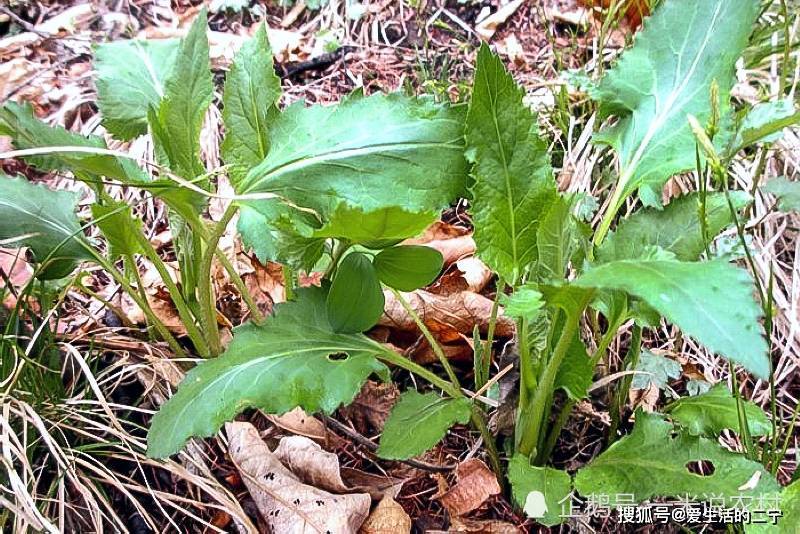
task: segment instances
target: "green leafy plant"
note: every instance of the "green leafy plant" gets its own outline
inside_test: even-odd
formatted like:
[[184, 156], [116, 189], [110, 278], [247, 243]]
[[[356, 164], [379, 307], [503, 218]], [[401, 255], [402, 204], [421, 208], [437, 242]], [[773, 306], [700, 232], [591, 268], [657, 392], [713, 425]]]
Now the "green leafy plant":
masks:
[[[710, 253], [714, 237], [733, 225], [747, 252], [739, 217], [751, 200], [750, 194], [728, 190], [727, 169], [735, 155], [755, 143], [770, 140], [799, 117], [790, 101], [735, 113], [729, 101], [735, 63], [742, 54], [759, 11], [757, 0], [662, 1], [632, 46], [600, 80], [586, 87], [603, 117], [616, 120], [596, 134], [595, 142], [610, 145], [619, 157], [619, 176], [597, 230], [583, 222], [584, 198], [559, 192], [537, 116], [523, 103], [524, 91], [485, 44], [479, 51], [469, 106], [440, 104], [426, 98], [354, 93], [334, 106], [279, 105], [280, 87], [263, 27], [238, 53], [224, 82], [222, 168], [208, 172], [200, 158], [199, 139], [204, 113], [214, 97], [203, 14], [184, 40], [155, 44], [134, 41], [100, 46], [96, 51], [98, 101], [108, 132], [122, 140], [150, 132], [158, 160], [147, 172], [97, 137], [84, 137], [36, 122], [30, 108], [7, 104], [0, 112], [0, 132], [11, 136], [18, 156], [41, 168], [69, 170], [94, 190], [93, 221], [109, 241], [106, 255], [85, 238], [71, 197], [13, 178], [0, 180], [4, 199], [28, 198], [30, 202], [0, 202], [0, 213], [25, 223], [0, 224], [0, 237], [29, 247], [40, 265], [40, 278], [65, 276], [80, 262], [92, 261], [106, 269], [145, 311], [154, 330], [180, 354], [186, 352], [140, 296], [134, 255], [142, 255], [157, 267], [187, 329], [192, 351], [204, 357], [151, 421], [147, 452], [156, 458], [175, 454], [192, 437], [210, 436], [247, 407], [280, 414], [296, 408], [328, 414], [352, 401], [370, 375], [389, 381], [391, 368], [403, 368], [429, 383], [432, 390], [404, 392], [386, 422], [377, 455], [387, 459], [409, 459], [434, 446], [454, 424], [471, 424], [480, 432], [498, 478], [505, 471], [479, 395], [468, 395], [438, 342], [402, 294], [430, 284], [443, 268], [439, 252], [401, 242], [422, 232], [451, 202], [468, 197], [478, 255], [497, 275], [497, 297], [486, 339], [475, 336], [475, 392], [490, 387], [493, 329], [501, 310], [515, 321], [519, 377], [514, 436], [506, 445], [511, 492], [518, 506], [546, 526], [560, 523], [557, 505], [569, 492], [633, 494], [637, 500], [702, 493], [780, 492], [774, 475], [786, 449], [773, 419], [725, 385], [669, 404], [662, 414], [637, 413], [631, 434], [620, 435], [633, 374], [653, 372], [642, 348], [643, 331], [665, 320], [699, 343], [762, 380], [772, 380], [772, 366], [761, 320], [770, 328], [770, 298], [746, 270]], [[217, 257], [248, 299], [246, 291], [217, 244], [235, 215], [241, 240], [261, 259], [283, 263], [292, 298], [264, 319], [250, 300], [253, 321], [237, 328], [227, 350], [221, 347], [209, 269]], [[612, 422], [607, 439], [613, 445], [573, 475], [548, 465], [557, 439], [575, 404], [588, 397], [596, 369], [624, 324], [633, 325], [622, 377], [607, 388]], [[168, 205], [181, 281], [174, 282], [128, 206], [112, 199], [105, 188], [109, 181], [148, 191]], [[446, 377], [413, 362], [365, 335], [383, 313], [386, 292], [404, 306], [437, 356]], [[661, 206], [661, 188], [672, 175], [692, 170], [702, 177], [700, 190]], [[226, 173], [236, 193], [218, 222], [204, 216], [220, 174]], [[293, 288], [294, 271], [325, 270], [321, 287]], [[731, 453], [715, 439], [725, 428], [738, 433], [746, 453]], [[796, 204], [794, 185], [775, 181], [769, 186], [787, 208]], [[710, 461], [718, 470], [704, 478], [691, 473], [687, 463]], [[644, 206], [621, 218], [621, 208], [635, 193]], [[594, 338], [588, 345], [581, 334], [581, 323], [591, 325]], [[552, 411], [560, 391], [566, 399], [558, 413]]]

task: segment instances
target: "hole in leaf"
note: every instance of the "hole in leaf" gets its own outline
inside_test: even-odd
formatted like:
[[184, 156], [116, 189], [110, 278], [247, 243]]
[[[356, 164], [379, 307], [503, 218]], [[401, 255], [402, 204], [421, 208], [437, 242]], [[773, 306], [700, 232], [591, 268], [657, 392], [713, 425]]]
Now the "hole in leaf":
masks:
[[327, 358], [331, 361], [344, 361], [348, 359], [349, 355], [346, 353], [335, 353], [327, 356]]
[[715, 468], [712, 462], [707, 460], [703, 460], [697, 461], [688, 462], [685, 466], [688, 471], [693, 474], [700, 476], [710, 476], [714, 474]]

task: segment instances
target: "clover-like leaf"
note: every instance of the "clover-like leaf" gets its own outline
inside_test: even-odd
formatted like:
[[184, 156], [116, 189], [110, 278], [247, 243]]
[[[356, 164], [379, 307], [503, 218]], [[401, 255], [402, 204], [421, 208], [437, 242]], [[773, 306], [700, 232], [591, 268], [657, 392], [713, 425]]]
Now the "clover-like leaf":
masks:
[[377, 453], [379, 457], [386, 459], [402, 460], [418, 456], [438, 443], [445, 435], [450, 427], [457, 423], [465, 424], [469, 419], [471, 412], [471, 402], [465, 398], [444, 398], [433, 392], [422, 394], [413, 389], [401, 394], [400, 399], [392, 410], [385, 424]]
[[281, 414], [299, 406], [309, 413], [320, 411], [330, 413], [342, 405], [351, 402], [368, 376], [374, 372], [388, 380], [388, 369], [374, 357], [386, 350], [378, 343], [360, 334], [341, 334], [334, 332], [327, 318], [324, 288], [298, 288], [296, 300], [277, 305], [273, 316], [259, 326], [249, 323], [235, 329], [233, 341], [222, 356], [201, 363], [187, 374], [177, 391], [161, 408], [153, 419], [148, 436], [148, 456], [165, 457], [177, 452], [190, 437], [212, 436], [223, 424], [248, 407], [260, 408], [266, 412]]
[[374, 257], [374, 266], [380, 280], [389, 287], [408, 292], [427, 286], [436, 279], [442, 268], [443, 262], [443, 255], [437, 250], [427, 246], [407, 245], [399, 245], [384, 249]]
[[365, 331], [375, 325], [383, 312], [385, 301], [376, 270], [372, 263], [367, 256], [359, 252], [352, 252], [343, 259], [338, 267], [327, 297], [327, 312], [330, 323], [335, 332], [346, 333], [356, 333]]

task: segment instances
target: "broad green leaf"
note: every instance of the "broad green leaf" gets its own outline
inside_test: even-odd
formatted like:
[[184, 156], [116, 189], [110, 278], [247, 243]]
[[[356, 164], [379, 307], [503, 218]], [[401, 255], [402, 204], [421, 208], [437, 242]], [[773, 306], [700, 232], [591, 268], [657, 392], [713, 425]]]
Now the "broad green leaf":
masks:
[[733, 154], [747, 147], [760, 142], [773, 142], [780, 139], [782, 131], [788, 127], [800, 123], [800, 112], [796, 108], [791, 98], [781, 100], [757, 104], [747, 112], [737, 132], [732, 151]]
[[276, 305], [275, 314], [259, 326], [249, 323], [237, 328], [232, 342], [223, 356], [202, 362], [188, 373], [176, 392], [161, 408], [153, 419], [148, 436], [148, 456], [165, 457], [177, 452], [190, 437], [211, 436], [226, 422], [248, 407], [259, 408], [268, 413], [284, 413], [299, 406], [309, 413], [318, 412], [331, 413], [341, 405], [351, 402], [368, 376], [374, 372], [388, 380], [388, 369], [374, 357], [385, 350], [380, 344], [360, 334], [336, 334], [327, 320], [324, 289], [314, 287], [297, 289], [297, 300]]
[[565, 311], [569, 316], [574, 317], [582, 314], [588, 305], [595, 293], [594, 289], [590, 287], [580, 287], [570, 284], [553, 285], [539, 284], [539, 290], [544, 297], [546, 303], [550, 306], [556, 307]]
[[442, 270], [443, 260], [442, 254], [437, 250], [426, 246], [400, 245], [384, 249], [376, 255], [374, 261], [374, 266], [380, 280], [388, 286], [399, 290], [409, 292], [426, 286], [433, 282]]
[[[773, 525], [768, 515], [758, 514], [758, 519], [763, 520], [767, 520], [760, 524], [753, 522], [745, 525], [745, 530], [746, 534], [797, 534], [798, 525], [800, 525], [800, 481], [795, 481], [778, 493], [769, 495], [764, 497], [765, 505], [763, 508], [770, 509], [780, 509], [781, 515], [777, 521], [777, 525]], [[759, 509], [763, 507], [759, 504], [756, 505]]]
[[613, 209], [617, 209], [628, 195], [638, 188], [646, 188], [639, 194], [648, 204], [656, 204], [653, 192], [674, 174], [695, 168], [695, 140], [686, 117], [693, 114], [701, 124], [707, 123], [711, 113], [710, 94], [712, 82], [718, 83], [720, 114], [725, 115], [730, 106], [730, 90], [734, 82], [735, 63], [746, 46], [759, 10], [759, 0], [666, 0], [661, 2], [635, 39], [634, 44], [591, 92], [593, 98], [600, 101], [603, 114], [617, 114], [617, 122], [596, 135], [596, 141], [609, 144], [617, 151], [620, 163], [620, 174]]
[[782, 212], [800, 211], [800, 182], [791, 181], [784, 177], [776, 177], [769, 181], [762, 189], [763, 191], [774, 195], [779, 199], [778, 207]]
[[[0, 110], [0, 134], [10, 136], [15, 149], [23, 149], [69, 147], [80, 147], [90, 149], [108, 149], [104, 141], [100, 136], [84, 136], [70, 132], [60, 126], [49, 126], [35, 117], [30, 103], [21, 105], [14, 102], [7, 102]], [[101, 155], [84, 152], [67, 152], [59, 151], [45, 155], [26, 157], [25, 160], [37, 167], [47, 170], [71, 171], [79, 178], [95, 184], [96, 177], [104, 176], [130, 184], [145, 183], [149, 179], [136, 165], [132, 160], [111, 155]]]
[[330, 323], [335, 332], [344, 333], [356, 333], [365, 331], [376, 324], [383, 312], [385, 301], [375, 268], [367, 256], [359, 252], [352, 252], [343, 259], [338, 267], [327, 298], [327, 312]]
[[681, 329], [711, 350], [743, 366], [760, 378], [765, 379], [770, 375], [767, 348], [759, 321], [762, 309], [754, 301], [752, 281], [747, 272], [720, 260], [697, 263], [662, 260], [622, 260], [603, 264], [583, 274], [574, 282], [576, 286], [620, 290], [639, 298]]
[[539, 467], [530, 465], [528, 457], [517, 454], [510, 460], [508, 470], [508, 478], [510, 482], [514, 499], [518, 506], [523, 509], [526, 515], [541, 524], [550, 527], [562, 523], [569, 514], [572, 487], [571, 478], [567, 472], [549, 467]]
[[642, 350], [640, 356], [638, 364], [634, 370], [638, 373], [633, 375], [631, 386], [635, 389], [643, 390], [653, 386], [659, 389], [665, 389], [669, 382], [680, 377], [682, 370], [681, 364], [670, 358], [656, 354], [646, 350]]
[[499, 60], [484, 43], [478, 53], [473, 93], [466, 124], [467, 156], [474, 164], [473, 173], [475, 180], [472, 190], [473, 203], [472, 212], [477, 253], [487, 265], [512, 284], [518, 280], [537, 258], [537, 230], [539, 222], [557, 196], [546, 144], [539, 136], [536, 117], [522, 101], [526, 91], [517, 85]]
[[592, 383], [594, 372], [592, 361], [587, 352], [586, 348], [579, 335], [576, 335], [571, 344], [560, 367], [557, 372], [554, 382], [554, 389], [562, 389], [570, 399], [577, 401], [588, 397], [588, 390]]
[[97, 103], [102, 115], [104, 127], [113, 135], [122, 140], [128, 140], [147, 132], [147, 112], [150, 107], [157, 107], [164, 94], [164, 83], [171, 73], [180, 42], [176, 39], [143, 41], [139, 40], [126, 40], [100, 44], [94, 48], [94, 60], [95, 80], [97, 91]]
[[103, 205], [93, 204], [91, 208], [94, 222], [108, 242], [109, 246], [109, 254], [112, 259], [137, 254], [143, 251], [140, 243], [134, 236], [142, 233], [142, 224], [141, 220], [133, 217], [131, 207], [123, 202], [110, 201]]
[[536, 318], [539, 314], [544, 304], [543, 296], [533, 284], [527, 284], [516, 288], [513, 294], [509, 295], [501, 294], [501, 303], [503, 307], [504, 315], [511, 317], [523, 319], [530, 321]]
[[158, 152], [172, 171], [186, 179], [191, 179], [204, 174], [205, 170], [200, 158], [200, 132], [205, 114], [211, 102], [213, 93], [213, 82], [209, 59], [209, 48], [207, 36], [207, 16], [204, 9], [195, 20], [185, 38], [181, 40], [179, 49], [176, 54], [173, 67], [164, 85], [164, 96], [157, 107], [149, 107], [148, 119]]
[[238, 194], [264, 192], [275, 193], [297, 205], [315, 210], [325, 221], [342, 202], [367, 212], [400, 206], [408, 212], [418, 213], [440, 210], [465, 193], [467, 173], [463, 152], [463, 107], [436, 104], [431, 99], [406, 97], [399, 94], [363, 96], [354, 93], [335, 106], [304, 107], [302, 101], [288, 107], [270, 123], [270, 148], [267, 157], [242, 180], [233, 183]]
[[276, 113], [271, 113], [281, 94], [281, 82], [274, 70], [272, 52], [267, 36], [266, 26], [262, 24], [251, 39], [245, 42], [236, 55], [225, 82], [223, 104], [223, 117], [226, 133], [221, 148], [223, 160], [230, 166], [231, 181], [240, 181], [251, 168], [256, 166], [267, 156], [269, 149], [269, 122], [276, 117]]
[[[759, 463], [748, 459], [743, 455], [731, 452], [721, 446], [716, 440], [679, 433], [673, 437], [674, 427], [657, 414], [649, 414], [640, 410], [636, 413], [636, 423], [631, 434], [621, 439], [577, 472], [574, 482], [575, 488], [583, 495], [607, 495], [632, 494], [636, 503], [655, 497], [679, 497], [687, 495], [701, 498], [715, 496], [724, 497], [731, 507], [736, 496], [744, 495], [756, 496], [774, 491], [779, 487], [773, 476]], [[710, 462], [713, 466], [713, 473], [700, 476], [690, 471], [686, 465], [700, 461]], [[754, 475], [759, 478], [753, 488], [748, 482], [755, 480]]]
[[78, 198], [71, 192], [51, 190], [41, 185], [35, 185], [22, 178], [12, 178], [0, 173], [0, 240], [15, 240], [4, 246], [29, 247], [36, 261], [45, 265], [38, 275], [42, 279], [57, 279], [67, 276], [80, 261], [91, 258], [75, 211]]
[[434, 446], [444, 437], [451, 426], [457, 423], [465, 424], [470, 420], [471, 404], [467, 398], [444, 398], [433, 392], [422, 394], [413, 389], [401, 394], [400, 399], [393, 408], [385, 424], [377, 453], [382, 459], [401, 460], [418, 456]]
[[[616, 230], [612, 232], [597, 250], [596, 257], [599, 262], [640, 258], [648, 247], [659, 247], [674, 254], [679, 260], [696, 261], [705, 250], [700, 220], [699, 205], [700, 197], [698, 193], [692, 193], [673, 200], [663, 209], [648, 208], [638, 211], [620, 223]], [[724, 193], [709, 193], [706, 198], [706, 224], [709, 240], [713, 238], [729, 225], [733, 224], [732, 216]], [[731, 192], [731, 201], [735, 209], [740, 209], [749, 203], [750, 197], [745, 192]]]
[[[718, 436], [724, 429], [739, 430], [739, 422], [737, 402], [725, 383], [719, 383], [705, 393], [695, 396], [682, 398], [669, 405], [664, 411], [669, 414], [672, 419], [694, 435]], [[770, 434], [772, 429], [770, 422], [763, 410], [751, 401], [743, 401], [744, 409], [750, 434], [754, 436], [761, 436]]]
[[274, 261], [285, 264], [296, 270], [310, 271], [322, 256], [325, 244], [325, 238], [311, 237], [319, 223], [313, 215], [295, 209], [275, 198], [266, 200], [250, 201], [241, 204], [237, 227], [244, 245], [253, 250], [260, 262]]
[[570, 260], [580, 245], [579, 238], [578, 222], [571, 214], [572, 207], [571, 202], [560, 196], [556, 196], [546, 214], [539, 223], [536, 241], [538, 253], [538, 275], [540, 279], [545, 280], [552, 279], [563, 280]]
[[325, 225], [314, 233], [314, 237], [345, 239], [354, 243], [367, 244], [378, 242], [397, 240], [402, 240], [419, 235], [438, 217], [439, 213], [435, 211], [420, 213], [409, 212], [398, 206], [394, 206], [366, 212], [360, 208], [341, 203], [336, 208], [329, 216]]

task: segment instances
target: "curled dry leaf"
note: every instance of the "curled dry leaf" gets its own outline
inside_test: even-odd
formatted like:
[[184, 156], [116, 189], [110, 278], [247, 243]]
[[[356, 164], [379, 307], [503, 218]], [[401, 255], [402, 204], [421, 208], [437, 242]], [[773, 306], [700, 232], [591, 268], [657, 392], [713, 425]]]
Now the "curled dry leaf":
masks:
[[[493, 301], [479, 294], [467, 291], [445, 296], [438, 295], [422, 290], [409, 293], [403, 293], [404, 297], [430, 330], [443, 342], [451, 342], [459, 339], [462, 335], [471, 336], [476, 325], [482, 334], [487, 332]], [[377, 324], [405, 331], [417, 331], [416, 325], [411, 317], [391, 292], [387, 291], [385, 295], [385, 312]], [[513, 333], [514, 325], [513, 321], [501, 313], [498, 316], [495, 333], [496, 337], [510, 337]]]
[[464, 291], [470, 291], [476, 293], [480, 293], [486, 286], [492, 278], [493, 274], [489, 268], [479, 259], [473, 256], [469, 256], [458, 260], [448, 268], [445, 272], [428, 291], [440, 295], [448, 295]]
[[301, 407], [296, 408], [280, 416], [272, 415], [267, 415], [267, 418], [276, 426], [290, 433], [306, 437], [316, 441], [324, 442], [328, 440], [330, 435], [325, 426], [319, 419], [306, 413]]
[[476, 458], [472, 458], [459, 464], [456, 471], [457, 483], [439, 497], [442, 503], [453, 518], [463, 516], [481, 506], [488, 498], [501, 492], [496, 476], [482, 461]]
[[437, 250], [442, 254], [444, 265], [449, 265], [463, 258], [473, 255], [476, 250], [475, 241], [471, 235], [460, 236], [460, 237], [438, 240], [432, 240], [423, 244]]
[[362, 526], [359, 534], [410, 534], [412, 524], [411, 519], [405, 511], [392, 497], [387, 495], [381, 501]]
[[392, 408], [399, 398], [400, 392], [395, 383], [379, 383], [368, 379], [350, 405], [340, 409], [340, 413], [351, 420], [358, 431], [363, 434], [377, 433], [381, 432]]
[[287, 534], [349, 533], [356, 533], [368, 516], [371, 500], [369, 495], [361, 493], [355, 494], [336, 495], [303, 483], [281, 463], [276, 455], [272, 453], [251, 424], [237, 422], [226, 424], [230, 457], [241, 473], [242, 478], [260, 513], [272, 532]]
[[510, 18], [519, 8], [523, 4], [525, 0], [514, 0], [499, 8], [496, 12], [480, 21], [475, 28], [475, 33], [484, 40], [488, 41], [494, 35], [498, 28]]
[[274, 453], [278, 460], [304, 483], [329, 491], [339, 493], [345, 493], [350, 491], [341, 478], [338, 458], [336, 454], [325, 451], [315, 442], [303, 436], [289, 436], [281, 439]]

